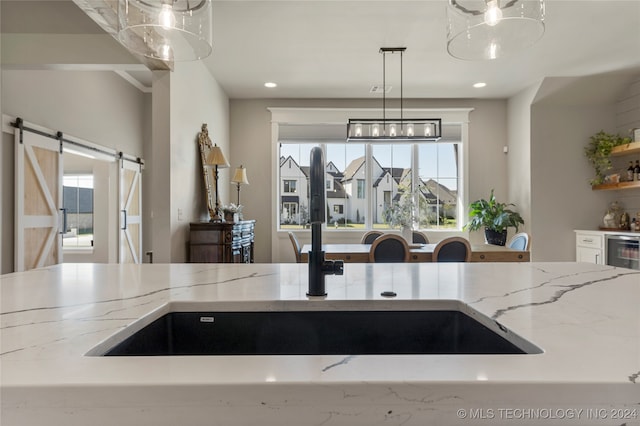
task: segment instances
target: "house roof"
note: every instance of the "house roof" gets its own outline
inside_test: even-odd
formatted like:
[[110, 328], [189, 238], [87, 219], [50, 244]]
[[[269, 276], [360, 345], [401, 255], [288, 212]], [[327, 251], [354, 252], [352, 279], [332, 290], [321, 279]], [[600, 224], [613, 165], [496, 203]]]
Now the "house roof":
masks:
[[457, 199], [457, 191], [452, 190], [432, 179], [422, 182], [422, 192], [425, 197], [426, 198], [434, 201], [438, 200], [442, 203], [455, 203]]
[[282, 168], [285, 163], [289, 160], [293, 161], [294, 164], [301, 170], [304, 175], [308, 178], [309, 174], [309, 167], [307, 166], [299, 166], [297, 162], [293, 159], [294, 158], [290, 155], [286, 157], [282, 156], [280, 158], [280, 167]]
[[351, 161], [344, 171], [344, 177], [343, 181], [348, 181], [354, 178], [353, 177], [360, 169], [365, 163], [365, 157], [361, 156]]

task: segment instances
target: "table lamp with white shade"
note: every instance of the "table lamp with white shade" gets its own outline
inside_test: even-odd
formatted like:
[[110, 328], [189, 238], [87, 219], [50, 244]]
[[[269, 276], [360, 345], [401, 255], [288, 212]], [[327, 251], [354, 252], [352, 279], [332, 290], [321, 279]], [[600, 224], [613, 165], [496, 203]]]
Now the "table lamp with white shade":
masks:
[[246, 169], [241, 165], [240, 167], [235, 169], [234, 175], [230, 183], [235, 183], [237, 187], [237, 205], [240, 205], [240, 184], [244, 184], [248, 185], [249, 183], [247, 178]]

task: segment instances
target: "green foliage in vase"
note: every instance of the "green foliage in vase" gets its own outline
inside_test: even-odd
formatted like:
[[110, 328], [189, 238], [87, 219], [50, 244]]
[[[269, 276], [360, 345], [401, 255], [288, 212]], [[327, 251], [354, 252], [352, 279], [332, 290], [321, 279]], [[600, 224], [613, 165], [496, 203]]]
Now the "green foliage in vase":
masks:
[[605, 172], [612, 168], [610, 157], [612, 149], [617, 146], [627, 144], [631, 142], [631, 138], [627, 137], [623, 137], [618, 134], [609, 134], [602, 130], [590, 137], [590, 142], [585, 148], [585, 154], [591, 164], [595, 168], [596, 177], [590, 180], [591, 185], [600, 184], [604, 182]]
[[505, 231], [509, 227], [515, 227], [517, 233], [520, 224], [524, 225], [524, 221], [519, 213], [508, 208], [516, 205], [497, 202], [492, 188], [489, 200], [482, 199], [475, 201], [470, 204], [470, 208], [469, 215], [470, 221], [465, 225], [464, 229], [468, 229], [472, 231], [478, 230], [483, 227], [486, 229], [492, 230], [499, 233]]

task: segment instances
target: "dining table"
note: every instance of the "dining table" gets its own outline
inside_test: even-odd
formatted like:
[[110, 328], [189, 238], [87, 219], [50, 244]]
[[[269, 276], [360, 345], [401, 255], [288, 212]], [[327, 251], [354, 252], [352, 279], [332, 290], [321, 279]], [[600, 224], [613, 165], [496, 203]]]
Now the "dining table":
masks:
[[[521, 250], [512, 249], [508, 247], [486, 244], [471, 244], [472, 253], [470, 262], [530, 262], [530, 252]], [[351, 243], [341, 243], [333, 244], [323, 244], [322, 248], [325, 252], [325, 258], [333, 260], [342, 260], [347, 263], [368, 263], [371, 244]], [[410, 262], [431, 262], [433, 253], [437, 244], [432, 243], [428, 244], [410, 244]], [[301, 260], [304, 264], [308, 262], [308, 253], [311, 249], [311, 244], [306, 244], [302, 247], [301, 254]]]

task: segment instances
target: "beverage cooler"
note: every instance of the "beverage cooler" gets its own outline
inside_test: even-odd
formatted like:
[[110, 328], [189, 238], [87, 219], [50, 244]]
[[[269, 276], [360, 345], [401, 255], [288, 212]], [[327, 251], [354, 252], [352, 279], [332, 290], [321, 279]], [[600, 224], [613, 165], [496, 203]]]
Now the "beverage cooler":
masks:
[[640, 235], [636, 236], [618, 235], [606, 235], [606, 256], [608, 265], [632, 269], [640, 270]]

